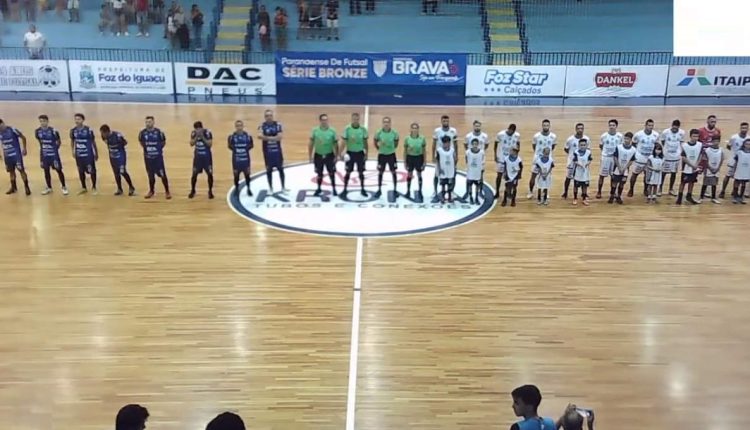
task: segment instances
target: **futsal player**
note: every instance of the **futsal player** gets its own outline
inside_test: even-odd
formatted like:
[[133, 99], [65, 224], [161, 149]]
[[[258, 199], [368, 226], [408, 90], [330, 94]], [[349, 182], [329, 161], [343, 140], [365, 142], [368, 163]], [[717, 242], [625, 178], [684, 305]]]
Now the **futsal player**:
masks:
[[[399, 135], [397, 131], [391, 127], [391, 121], [390, 117], [384, 117], [382, 121], [382, 128], [377, 131], [374, 137], [374, 144], [378, 152], [378, 190], [374, 196], [380, 199], [382, 186], [383, 176], [386, 166], [388, 167], [392, 177], [392, 181], [394, 189], [394, 197], [398, 198], [397, 185], [397, 176], [396, 169], [397, 165], [396, 152], [399, 141]], [[455, 141], [455, 137], [451, 140]]]
[[451, 191], [455, 180], [457, 159], [456, 147], [454, 142], [450, 135], [444, 135], [441, 139], [442, 145], [438, 147], [436, 151], [437, 155], [437, 163], [438, 167], [437, 172], [439, 177], [440, 189], [440, 193], [439, 198], [441, 202], [453, 202], [453, 197]]
[[408, 198], [411, 194], [411, 186], [413, 177], [415, 170], [418, 180], [417, 200], [423, 201], [423, 196], [422, 192], [423, 186], [423, 179], [422, 175], [425, 165], [425, 159], [426, 141], [425, 137], [420, 134], [420, 128], [417, 122], [411, 124], [410, 129], [410, 134], [404, 139], [404, 156], [407, 172], [407, 186], [406, 195]]
[[348, 191], [348, 186], [351, 174], [356, 166], [358, 172], [361, 192], [362, 196], [366, 197], [364, 172], [369, 148], [368, 141], [368, 132], [367, 128], [360, 124], [360, 116], [358, 112], [351, 115], [351, 122], [344, 130], [342, 137], [342, 147], [338, 153], [345, 153], [344, 159], [345, 163], [345, 167], [344, 188], [342, 194], [344, 197]]
[[589, 204], [589, 200], [587, 191], [590, 183], [590, 166], [593, 159], [592, 153], [588, 148], [588, 140], [584, 139], [580, 139], [578, 143], [578, 148], [573, 157], [574, 169], [575, 169], [573, 177], [574, 181], [574, 195], [573, 205], [577, 205], [578, 201], [578, 189], [580, 188], [582, 192], [581, 196], [583, 205], [588, 206]]
[[715, 138], [709, 147], [704, 150], [705, 166], [703, 179], [699, 201], [703, 199], [708, 188], [711, 188], [711, 202], [715, 204], [719, 204], [722, 202], [717, 199], [717, 191], [719, 172], [724, 161], [724, 154], [720, 146], [720, 142], [718, 138]]
[[258, 138], [261, 140], [266, 170], [267, 180], [270, 192], [273, 193], [273, 187], [272, 174], [274, 169], [276, 169], [280, 177], [282, 192], [287, 192], [285, 185], [285, 175], [283, 165], [283, 154], [281, 145], [283, 137], [283, 129], [281, 123], [274, 120], [273, 111], [267, 109], [264, 113], [264, 122], [257, 128], [260, 132]]
[[664, 130], [660, 137], [664, 154], [664, 161], [662, 167], [662, 181], [656, 196], [661, 196], [667, 174], [670, 175], [668, 191], [670, 195], [676, 196], [674, 189], [674, 185], [681, 158], [681, 148], [682, 144], [685, 140], [685, 134], [684, 130], [680, 128], [681, 124], [680, 120], [675, 119], [672, 123], [670, 128]]
[[126, 149], [127, 141], [121, 133], [116, 131], [112, 131], [108, 125], [105, 124], [100, 127], [101, 138], [108, 148], [110, 163], [115, 179], [117, 190], [113, 195], [118, 196], [123, 194], [122, 182], [122, 178], [126, 179], [129, 189], [128, 196], [135, 196], [135, 189], [130, 176], [127, 170], [127, 154]]
[[727, 145], [727, 149], [729, 150], [728, 159], [728, 169], [725, 177], [723, 180], [722, 188], [718, 198], [725, 198], [725, 192], [730, 180], [734, 175], [736, 166], [735, 163], [735, 156], [737, 152], [742, 146], [744, 141], [747, 137], [748, 133], [748, 122], [741, 122], [739, 132], [731, 137]]
[[545, 147], [542, 151], [541, 155], [537, 156], [534, 161], [534, 170], [537, 170], [536, 184], [538, 192], [537, 204], [549, 205], [549, 189], [551, 188], [552, 178], [551, 172], [555, 165], [551, 155], [551, 147]]
[[521, 158], [518, 154], [520, 149], [516, 146], [510, 147], [510, 154], [505, 157], [503, 164], [504, 164], [505, 186], [505, 194], [501, 206], [506, 206], [508, 199], [512, 200], [510, 204], [512, 207], [516, 206], [516, 202], [517, 188], [522, 175], [523, 167]]
[[578, 145], [581, 140], [585, 140], [587, 144], [590, 142], [590, 138], [584, 134], [585, 127], [583, 123], [577, 123], [575, 126], [575, 133], [568, 138], [565, 144], [564, 150], [568, 155], [566, 177], [564, 184], [564, 191], [561, 197], [567, 199], [569, 187], [572, 180], [574, 179], [575, 167], [573, 160], [574, 155], [578, 149]]
[[86, 183], [86, 175], [90, 175], [92, 186], [92, 193], [97, 194], [97, 178], [96, 161], [98, 161], [98, 150], [96, 144], [94, 131], [84, 124], [85, 117], [81, 112], [74, 115], [75, 126], [70, 131], [70, 135], [72, 152], [76, 162], [80, 182], [82, 188], [78, 194], [84, 194], [88, 191]]
[[520, 149], [520, 135], [516, 130], [516, 125], [511, 123], [506, 130], [498, 132], [496, 136], [494, 148], [496, 166], [497, 174], [495, 183], [496, 187], [494, 199], [498, 199], [500, 194], [500, 189], [503, 176], [505, 173], [505, 159], [511, 152], [512, 147]]
[[319, 125], [313, 128], [310, 138], [308, 150], [309, 154], [309, 161], [313, 163], [315, 172], [317, 176], [317, 189], [314, 195], [319, 197], [322, 192], [321, 188], [323, 177], [323, 170], [326, 169], [330, 179], [333, 195], [337, 195], [335, 180], [335, 166], [338, 155], [337, 133], [328, 123], [328, 116], [322, 113], [319, 117]]
[[163, 151], [166, 144], [166, 136], [160, 129], [155, 127], [155, 121], [153, 116], [147, 116], [145, 119], [145, 127], [139, 134], [139, 142], [143, 148], [144, 152], [144, 160], [149, 182], [149, 191], [144, 198], [149, 199], [154, 196], [156, 176], [160, 177], [164, 187], [166, 199], [171, 199], [168, 180], [166, 173], [163, 155]]
[[[637, 132], [633, 138], [633, 144], [637, 149], [635, 162], [631, 176], [628, 197], [632, 197], [634, 193], [634, 189], [637, 178], [645, 169], [647, 163], [648, 157], [652, 155], [656, 143], [660, 141], [658, 132], [654, 131], [654, 120], [648, 119], [645, 123], [644, 129]], [[646, 197], [646, 175], [644, 175], [643, 182], [644, 182], [643, 193]]]
[[608, 202], [610, 205], [616, 201], [619, 204], [623, 204], [622, 195], [625, 184], [628, 179], [630, 170], [632, 165], [635, 161], [636, 148], [632, 146], [633, 133], [627, 132], [623, 137], [623, 143], [616, 148], [614, 155], [615, 166], [611, 180], [611, 185], [610, 196]]
[[42, 192], [42, 196], [52, 193], [51, 174], [50, 170], [56, 171], [61, 184], [63, 195], [68, 195], [65, 178], [59, 153], [59, 149], [62, 143], [60, 135], [58, 131], [49, 125], [49, 117], [46, 115], [40, 115], [38, 119], [41, 126], [35, 130], [35, 136], [40, 145], [40, 157], [41, 167], [44, 172], [46, 187]]
[[[480, 204], [480, 196], [482, 192], [483, 185], [482, 180], [482, 173], [485, 163], [485, 145], [478, 138], [474, 138], [471, 142], [470, 149], [465, 150], [465, 159], [467, 168], [466, 177], [466, 191], [469, 196], [470, 204]], [[421, 185], [421, 176], [420, 183]]]
[[681, 205], [686, 184], [687, 186], [687, 193], [685, 197], [686, 201], [693, 204], [701, 204], [692, 198], [692, 192], [700, 170], [699, 164], [702, 158], [703, 150], [702, 145], [698, 140], [700, 133], [698, 129], [690, 129], [689, 142], [682, 143], [682, 172], [678, 195], [676, 204]]
[[244, 129], [244, 123], [240, 120], [236, 120], [234, 125], [236, 130], [228, 137], [228, 147], [232, 153], [232, 161], [234, 188], [235, 197], [239, 195], [239, 181], [240, 173], [244, 174], [248, 197], [253, 195], [251, 190], [250, 183], [251, 162], [250, 153], [254, 145], [253, 139]]
[[531, 177], [529, 183], [529, 192], [527, 195], [527, 199], [533, 198], [533, 192], [537, 177], [539, 174], [538, 166], [535, 160], [543, 154], [545, 148], [550, 148], [549, 157], [556, 146], [556, 141], [557, 137], [555, 133], [551, 132], [550, 128], [551, 124], [547, 118], [542, 121], [542, 129], [533, 136], [532, 141], [532, 146], [534, 153], [534, 158], [532, 162], [532, 168]]
[[[431, 151], [433, 164], [435, 162], [437, 153], [436, 150], [439, 146], [442, 146], [442, 137], [446, 135], [450, 137], [454, 147], [455, 152], [457, 153], [457, 130], [453, 127], [450, 126], [450, 119], [448, 115], [443, 115], [441, 118], [441, 126], [435, 129], [433, 133], [433, 139]], [[438, 187], [438, 172], [436, 169], [433, 181], [433, 185], [435, 192], [433, 198], [437, 197]]]
[[487, 134], [482, 129], [482, 123], [476, 119], [473, 123], [473, 127], [472, 131], [468, 133], [465, 137], [465, 143], [464, 141], [465, 150], [471, 150], [471, 145], [474, 139], [478, 140], [480, 149], [484, 151], [488, 150], [489, 144], [489, 138]]
[[188, 196], [191, 199], [195, 197], [196, 191], [196, 186], [198, 175], [205, 172], [207, 176], [208, 194], [209, 199], [214, 199], [213, 188], [214, 179], [213, 174], [212, 151], [213, 137], [211, 131], [203, 126], [202, 121], [196, 121], [193, 125], [194, 129], [191, 133], [190, 142], [190, 146], [194, 148], [193, 166], [191, 180], [191, 190]]
[[6, 170], [9, 174], [10, 178], [10, 187], [6, 194], [9, 195], [17, 192], [16, 173], [17, 169], [24, 183], [26, 195], [30, 195], [31, 191], [29, 186], [27, 174], [24, 167], [23, 158], [27, 153], [27, 142], [26, 138], [17, 128], [7, 126], [0, 118], [0, 141], [2, 142], [3, 154]]
[[[611, 119], [608, 123], [608, 131], [602, 134], [600, 139], [601, 161], [596, 199], [601, 199], [602, 195], [602, 188], [604, 183], [605, 177], [609, 177], [612, 175], [614, 167], [614, 154], [618, 146], [622, 144], [624, 139], [622, 133], [618, 132], [617, 128], [619, 124], [616, 119]], [[611, 178], [610, 179], [610, 185], [612, 185]]]
[[744, 197], [746, 190], [746, 185], [750, 177], [750, 137], [744, 140], [742, 147], [735, 153], [735, 168], [733, 190], [733, 203], [738, 204], [746, 204]]

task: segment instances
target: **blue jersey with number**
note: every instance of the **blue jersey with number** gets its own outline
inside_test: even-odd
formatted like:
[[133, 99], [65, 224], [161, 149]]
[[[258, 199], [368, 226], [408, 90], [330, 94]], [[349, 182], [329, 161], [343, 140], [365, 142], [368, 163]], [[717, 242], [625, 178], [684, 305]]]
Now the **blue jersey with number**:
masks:
[[20, 141], [19, 139], [21, 135], [20, 131], [12, 127], [6, 127], [0, 134], [0, 139], [2, 142], [3, 153], [4, 157], [9, 158], [20, 157], [21, 155]]
[[112, 131], [109, 135], [106, 140], [107, 147], [109, 152], [109, 156], [111, 160], [118, 160], [123, 158], [126, 156], [126, 152], [125, 148], [127, 141], [121, 133], [116, 131]]
[[[276, 136], [283, 131], [280, 123], [275, 121], [265, 122], [260, 125], [259, 129], [262, 133], [263, 136]], [[263, 148], [264, 154], [272, 154], [281, 152], [281, 141], [271, 141], [263, 140]]]
[[238, 134], [234, 133], [228, 137], [228, 144], [232, 151], [232, 157], [233, 161], [249, 161], [250, 157], [249, 152], [254, 146], [252, 137], [244, 131]]
[[60, 134], [56, 129], [49, 127], [43, 128], [41, 127], [36, 129], [35, 135], [40, 144], [40, 159], [51, 158], [59, 158], [59, 148], [58, 144], [60, 141]]
[[143, 145], [144, 151], [144, 156], [149, 159], [155, 159], [163, 157], [163, 150], [166, 140], [165, 134], [159, 129], [154, 127], [150, 129], [146, 128], [141, 131], [139, 135], [139, 142]]
[[[211, 147], [206, 144], [207, 141], [212, 141], [213, 139], [211, 131], [207, 129], [203, 129], [203, 135], [197, 138], [194, 148], [194, 157], [199, 158], [210, 159], [212, 155]], [[191, 134], [191, 140], [196, 138], [197, 134], [195, 130]]]
[[95, 136], [93, 131], [87, 126], [71, 128], [70, 137], [73, 140], [75, 149], [75, 156], [79, 159], [88, 159], [94, 157], [94, 142]]

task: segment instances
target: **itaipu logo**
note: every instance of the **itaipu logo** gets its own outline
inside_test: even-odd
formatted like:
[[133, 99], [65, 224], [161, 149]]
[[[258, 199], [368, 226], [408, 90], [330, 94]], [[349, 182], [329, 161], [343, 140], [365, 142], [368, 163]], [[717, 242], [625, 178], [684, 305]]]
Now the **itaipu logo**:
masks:
[[687, 70], [687, 76], [680, 81], [676, 86], [689, 86], [696, 82], [701, 86], [731, 87], [744, 87], [750, 85], [750, 76], [746, 75], [738, 75], [734, 76], [730, 75], [717, 75], [713, 76], [713, 81], [707, 77], [705, 69], [696, 69], [692, 68]]
[[[389, 237], [434, 232], [456, 227], [477, 220], [493, 208], [492, 190], [487, 184], [483, 184], [481, 205], [471, 205], [468, 198], [462, 199], [465, 192], [465, 175], [458, 171], [453, 203], [432, 203], [434, 167], [428, 165], [422, 173], [424, 202], [417, 198], [418, 181], [415, 175], [410, 196], [405, 196], [407, 175], [401, 162], [398, 167], [397, 177], [399, 197], [394, 195], [390, 172], [386, 170], [383, 180], [382, 196], [378, 199], [373, 196], [377, 188], [376, 161], [367, 161], [364, 185], [369, 197], [363, 197], [360, 193], [360, 185], [356, 169], [351, 176], [347, 196], [342, 198], [340, 193], [343, 189], [344, 162], [337, 163], [336, 186], [340, 196], [333, 196], [327, 172], [324, 176], [322, 196], [313, 196], [317, 187], [313, 166], [308, 163], [285, 166], [287, 192], [276, 191], [272, 193], [268, 190], [265, 172], [254, 175], [249, 183], [254, 196], [248, 196], [244, 183], [236, 196], [233, 188], [228, 195], [228, 204], [240, 215], [262, 225], [286, 231], [327, 236], [354, 237]], [[278, 176], [274, 175], [274, 183], [278, 186]]]
[[686, 77], [681, 80], [677, 85], [680, 86], [689, 86], [694, 80], [701, 86], [710, 86], [712, 85], [709, 79], [706, 78], [705, 69], [698, 69], [692, 68], [687, 70]]

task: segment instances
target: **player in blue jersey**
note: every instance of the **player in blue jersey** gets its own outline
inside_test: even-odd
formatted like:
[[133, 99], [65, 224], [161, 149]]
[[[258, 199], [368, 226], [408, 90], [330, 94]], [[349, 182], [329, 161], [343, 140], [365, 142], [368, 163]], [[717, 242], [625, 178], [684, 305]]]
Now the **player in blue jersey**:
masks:
[[46, 188], [42, 193], [43, 196], [52, 193], [51, 174], [51, 169], [57, 172], [61, 185], [63, 194], [68, 196], [68, 190], [66, 186], [65, 178], [59, 153], [59, 149], [62, 143], [60, 134], [57, 130], [49, 126], [49, 119], [47, 115], [40, 115], [38, 119], [41, 126], [35, 130], [35, 136], [40, 145], [40, 161], [44, 174], [46, 184]]
[[228, 147], [232, 152], [232, 163], [234, 178], [234, 195], [239, 196], [239, 181], [240, 173], [244, 173], [245, 182], [248, 196], [253, 196], [250, 186], [250, 179], [251, 163], [250, 152], [254, 146], [253, 139], [248, 133], [244, 131], [244, 124], [240, 119], [235, 122], [235, 132], [228, 137]]
[[213, 139], [211, 131], [203, 127], [202, 121], [197, 121], [193, 123], [194, 129], [191, 133], [190, 146], [194, 148], [193, 170], [191, 180], [191, 190], [188, 198], [194, 198], [196, 191], [197, 176], [204, 172], [207, 174], [208, 191], [208, 199], [214, 199], [213, 188], [213, 184], [214, 180], [213, 175], [212, 151], [211, 150]]
[[285, 176], [283, 166], [283, 156], [281, 144], [283, 136], [283, 131], [281, 123], [275, 121], [271, 110], [265, 110], [264, 115], [265, 121], [258, 127], [259, 133], [258, 137], [262, 142], [262, 146], [266, 169], [267, 179], [270, 191], [273, 192], [272, 174], [274, 167], [279, 173], [283, 192], [288, 191], [285, 186]]
[[96, 162], [98, 159], [98, 151], [95, 140], [95, 134], [88, 126], [84, 124], [85, 116], [79, 112], [74, 115], [75, 126], [70, 131], [71, 147], [73, 156], [76, 160], [77, 167], [82, 189], [78, 193], [83, 194], [87, 192], [86, 175], [91, 175], [92, 193], [97, 194], [97, 177]]
[[7, 126], [0, 118], [0, 141], [2, 145], [3, 155], [5, 161], [6, 171], [9, 172], [11, 185], [6, 194], [13, 194], [17, 192], [16, 177], [16, 169], [19, 173], [24, 183], [26, 195], [30, 195], [31, 191], [29, 186], [28, 179], [23, 162], [23, 158], [27, 153], [27, 141], [24, 135], [20, 131], [13, 127]]
[[109, 153], [110, 164], [115, 178], [117, 190], [113, 195], [118, 196], [123, 194], [122, 181], [123, 177], [129, 186], [128, 196], [135, 196], [135, 189], [130, 176], [127, 170], [127, 155], [126, 146], [128, 142], [123, 135], [119, 132], [111, 130], [107, 123], [100, 127], [101, 138], [107, 146]]
[[163, 154], [163, 149], [166, 144], [166, 138], [164, 133], [159, 129], [155, 127], [155, 121], [153, 116], [147, 116], [145, 119], [145, 127], [139, 134], [139, 142], [143, 148], [145, 165], [148, 177], [149, 185], [149, 191], [145, 198], [148, 199], [152, 198], [154, 194], [155, 178], [157, 175], [161, 178], [165, 191], [165, 195], [166, 199], [171, 199], [168, 180], [165, 169]]

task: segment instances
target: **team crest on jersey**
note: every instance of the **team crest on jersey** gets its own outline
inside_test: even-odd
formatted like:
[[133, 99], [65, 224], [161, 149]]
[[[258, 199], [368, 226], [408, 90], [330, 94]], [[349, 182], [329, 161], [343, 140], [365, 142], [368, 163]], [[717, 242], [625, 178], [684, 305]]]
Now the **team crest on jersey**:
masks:
[[265, 172], [254, 175], [249, 184], [254, 196], [248, 196], [244, 183], [236, 195], [233, 188], [228, 194], [228, 202], [231, 208], [240, 215], [262, 225], [286, 231], [326, 236], [355, 237], [390, 237], [434, 232], [456, 227], [477, 220], [494, 207], [493, 191], [488, 184], [482, 184], [481, 203], [477, 205], [470, 204], [469, 198], [464, 196], [466, 189], [464, 172], [457, 172], [453, 203], [432, 202], [435, 167], [428, 164], [423, 172], [423, 201], [417, 197], [418, 182], [415, 174], [410, 195], [405, 195], [407, 176], [404, 165], [399, 162], [397, 176], [398, 196], [394, 195], [390, 171], [385, 171], [381, 198], [375, 198], [374, 194], [377, 190], [377, 166], [375, 160], [367, 161], [364, 184], [368, 197], [360, 195], [360, 184], [356, 168], [351, 176], [347, 195], [342, 198], [343, 182], [345, 170], [343, 161], [337, 164], [336, 185], [339, 196], [333, 196], [328, 176], [324, 176], [322, 196], [314, 196], [317, 186], [313, 166], [308, 163], [285, 166], [287, 192], [280, 192], [278, 175], [274, 174], [275, 193], [269, 192]]

